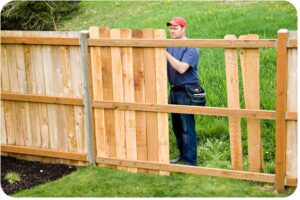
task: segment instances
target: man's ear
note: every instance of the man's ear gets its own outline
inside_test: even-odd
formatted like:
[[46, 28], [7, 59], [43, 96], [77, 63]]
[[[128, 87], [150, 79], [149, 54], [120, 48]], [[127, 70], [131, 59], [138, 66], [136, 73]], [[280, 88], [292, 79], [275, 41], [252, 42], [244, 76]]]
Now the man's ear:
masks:
[[183, 32], [186, 33], [186, 27], [181, 27], [183, 28]]

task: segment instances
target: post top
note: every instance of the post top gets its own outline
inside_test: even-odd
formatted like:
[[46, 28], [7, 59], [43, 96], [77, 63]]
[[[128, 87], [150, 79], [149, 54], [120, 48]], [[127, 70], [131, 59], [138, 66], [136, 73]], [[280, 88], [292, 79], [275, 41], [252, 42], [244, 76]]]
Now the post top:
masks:
[[87, 30], [82, 30], [81, 29], [80, 34], [88, 34], [90, 32]]
[[280, 31], [279, 29], [277, 33], [288, 33], [288, 30], [286, 29], [280, 29]]

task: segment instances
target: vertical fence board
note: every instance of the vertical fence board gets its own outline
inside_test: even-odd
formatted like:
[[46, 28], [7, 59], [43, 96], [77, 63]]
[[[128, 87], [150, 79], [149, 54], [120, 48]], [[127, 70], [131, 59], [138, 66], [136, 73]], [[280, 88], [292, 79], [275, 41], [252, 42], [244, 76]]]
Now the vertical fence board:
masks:
[[[101, 47], [100, 52], [101, 66], [102, 70], [103, 90], [103, 100], [112, 101], [113, 99], [112, 79], [111, 58], [112, 60], [111, 53], [111, 49], [108, 47]], [[114, 111], [107, 109], [104, 110], [106, 135], [107, 136], [108, 152], [109, 157], [115, 157], [116, 155], [116, 147], [114, 123]], [[102, 39], [106, 38], [110, 38], [110, 32], [108, 28], [100, 28], [99, 33], [99, 37]]]
[[[228, 108], [232, 108], [239, 109], [240, 107], [239, 89], [238, 68], [238, 53], [237, 49], [225, 49], [226, 80], [227, 88], [227, 98]], [[230, 141], [231, 159], [231, 163], [232, 169], [237, 170], [243, 170], [242, 152], [242, 148], [241, 127], [241, 119], [238, 117], [229, 117], [229, 125]], [[235, 35], [227, 35], [223, 38], [226, 40], [235, 40], [237, 39]]]
[[[145, 103], [151, 103], [155, 104], [157, 100], [156, 99], [156, 76], [155, 61], [154, 59], [155, 53], [153, 48], [145, 48], [144, 51], [144, 61], [145, 83]], [[158, 128], [157, 119], [157, 114], [155, 113], [147, 112], [146, 115], [146, 126], [147, 134], [148, 160], [157, 162], [158, 160], [158, 137], [157, 132]], [[152, 29], [144, 29], [143, 32], [143, 38], [146, 39], [153, 39], [154, 37], [154, 30]], [[149, 170], [149, 173], [158, 173], [158, 171], [154, 170]]]
[[[24, 48], [25, 69], [26, 74], [27, 86], [27, 92], [30, 94], [36, 94], [36, 78], [34, 67], [34, 61], [35, 55], [34, 57], [35, 50], [34, 52], [34, 47], [30, 45], [25, 45]], [[41, 139], [40, 138], [40, 133], [39, 122], [40, 120], [37, 114], [38, 114], [38, 104], [36, 103], [30, 103], [29, 106], [29, 113], [27, 117], [29, 117], [28, 121], [30, 121], [31, 126], [31, 133], [28, 133], [27, 137], [27, 141], [25, 145], [36, 147], [38, 147]], [[38, 159], [30, 156], [26, 157], [30, 160], [40, 160]], [[30, 34], [26, 36], [35, 36], [35, 34]]]
[[[42, 52], [43, 46], [41, 45], [37, 45], [33, 47], [34, 49], [34, 70], [36, 82], [36, 94], [39, 95], [45, 95], [45, 89], [44, 72], [43, 67], [44, 69], [43, 56]], [[40, 142], [39, 147], [46, 148], [48, 147], [49, 135], [48, 130], [49, 124], [48, 126], [47, 108], [45, 104], [38, 104], [38, 113], [40, 125], [40, 135], [37, 137], [40, 137]]]
[[[112, 47], [111, 49], [112, 65], [112, 75], [113, 100], [121, 102], [124, 101], [123, 90], [123, 74], [122, 70], [121, 53], [121, 48], [117, 47]], [[125, 119], [124, 110], [116, 110], [114, 111], [115, 121], [115, 127], [116, 149], [116, 158], [122, 159], [126, 159], [126, 145], [125, 124]], [[120, 29], [111, 29], [110, 32], [111, 39], [120, 39], [121, 37], [121, 33]], [[116, 168], [121, 169], [128, 169], [125, 167], [119, 166]]]
[[1, 122], [1, 144], [7, 144], [6, 131], [5, 122], [4, 111], [3, 102], [1, 102], [1, 112], [0, 110], [1, 114], [0, 112], [1, 116], [1, 120], [0, 118]]
[[[138, 103], [145, 103], [145, 82], [144, 65], [143, 61], [144, 49], [142, 48], [133, 48], [133, 61], [134, 75], [135, 97], [135, 102]], [[136, 132], [137, 154], [137, 159], [139, 160], [146, 161], [148, 160], [147, 151], [147, 144], [146, 123], [146, 112], [144, 112], [136, 111]], [[140, 39], [143, 38], [143, 32], [140, 30], [132, 30], [132, 38]], [[139, 172], [148, 172], [148, 170], [144, 169], [138, 169]]]
[[[8, 144], [15, 144], [16, 146], [16, 138], [18, 137], [17, 133], [18, 133], [16, 124], [17, 120], [16, 111], [15, 105], [16, 106], [15, 102], [9, 102], [5, 108], [6, 118], [7, 122], [6, 126], [8, 129]], [[7, 59], [8, 67], [8, 77], [10, 84], [10, 88], [9, 92], [16, 92], [18, 88], [17, 87], [17, 78], [15, 60], [11, 58], [15, 56], [11, 54], [15, 51], [14, 50], [13, 46], [7, 46]]]
[[[25, 73], [23, 46], [21, 45], [15, 45], [14, 51], [15, 55], [13, 59], [17, 60], [16, 61], [17, 76], [17, 80], [13, 81], [17, 82], [18, 88], [15, 92], [23, 93], [27, 92], [27, 85]], [[28, 106], [28, 103], [20, 102], [19, 102], [15, 104], [16, 106], [16, 110], [15, 110], [17, 117], [17, 121], [20, 122], [16, 125], [18, 134], [17, 132], [18, 137], [16, 139], [16, 144], [20, 146], [24, 146], [25, 133], [27, 132], [27, 128], [26, 125], [27, 125], [25, 117], [26, 117], [26, 103]], [[24, 155], [19, 157], [24, 159]]]
[[[42, 50], [42, 51], [44, 62], [45, 68], [44, 66], [45, 82], [45, 94], [50, 96], [54, 96], [55, 95], [54, 90], [54, 80], [53, 75], [54, 73], [53, 68], [51, 48], [50, 46], [45, 46]], [[57, 134], [58, 136], [56, 113], [56, 106], [54, 105], [50, 105], [50, 103], [47, 107], [49, 123], [49, 147], [52, 149], [57, 149]]]
[[[135, 95], [134, 92], [134, 78], [133, 67], [132, 48], [129, 48], [125, 47], [121, 49], [121, 58], [123, 74], [123, 80], [124, 86], [123, 84], [124, 92], [124, 101], [127, 102], [134, 102]], [[130, 160], [135, 160], [137, 159], [136, 136], [136, 129], [135, 112], [133, 111], [125, 111], [125, 123], [126, 145], [126, 158]], [[127, 39], [131, 38], [131, 30], [127, 29], [122, 29], [121, 32], [121, 38]], [[128, 170], [132, 172], [137, 172], [137, 168], [129, 168]]]
[[[82, 98], [83, 96], [82, 83], [83, 85], [83, 78], [81, 68], [81, 59], [80, 48], [71, 46], [70, 48], [69, 46], [70, 69], [71, 77], [70, 75], [71, 80], [72, 96]], [[71, 141], [76, 152], [87, 152], [86, 147], [86, 143], [85, 134], [89, 134], [85, 132], [84, 121], [83, 107], [79, 106], [71, 106], [73, 107], [72, 112], [74, 112], [74, 129], [73, 127], [74, 132], [73, 137], [74, 137]], [[72, 36], [74, 37], [78, 34], [72, 34], [72, 32], [71, 31], [68, 35], [70, 37]], [[84, 163], [82, 162], [75, 162], [76, 165], [84, 165]]]
[[[286, 146], [286, 175], [289, 176], [293, 177], [297, 177], [297, 122], [295, 121], [287, 121], [286, 124], [286, 139], [287, 137]], [[288, 65], [287, 96], [287, 111], [297, 111], [297, 84], [296, 86], [297, 80], [297, 52], [298, 52], [297, 48], [291, 48], [293, 49], [288, 49]], [[296, 38], [297, 38], [297, 33], [298, 32], [294, 31], [295, 32], [289, 31], [289, 39]]]
[[[159, 104], [168, 104], [167, 72], [167, 64], [165, 55], [166, 49], [164, 48], [155, 48], [155, 59], [156, 79], [156, 83], [157, 99], [156, 103]], [[169, 134], [168, 113], [157, 113], [158, 134], [157, 138], [158, 140], [158, 161], [162, 163], [169, 163]], [[158, 29], [154, 31], [154, 38], [157, 39], [165, 39], [166, 35], [165, 30], [161, 29]], [[169, 175], [169, 172], [160, 171], [161, 176], [162, 175]]]
[[[27, 85], [26, 92], [29, 93], [29, 82], [32, 83], [32, 82], [28, 80], [28, 76], [30, 76], [30, 72], [29, 68], [31, 67], [31, 62], [30, 47], [26, 46], [23, 47], [24, 59], [25, 73]], [[26, 120], [27, 131], [26, 131], [24, 136], [25, 138], [25, 146], [30, 147], [32, 146], [32, 134], [30, 116], [30, 105], [29, 102], [26, 106], [27, 108], [25, 120]], [[29, 159], [28, 156], [27, 156], [28, 160]]]
[[[69, 51], [69, 47], [60, 47], [61, 60], [62, 70], [63, 84], [63, 88], [64, 96], [73, 96], [73, 92], [71, 75], [71, 71], [70, 66], [74, 67], [76, 66], [72, 66], [70, 62], [71, 62]], [[74, 106], [65, 106], [65, 110], [67, 118], [66, 117], [67, 140], [68, 150], [71, 152], [76, 152], [77, 150], [77, 144], [75, 128], [75, 115]], [[80, 77], [75, 77], [73, 78], [77, 79]], [[76, 55], [77, 57], [80, 55]], [[75, 56], [74, 58], [71, 59], [75, 59]]]
[[[54, 80], [54, 91], [56, 96], [63, 96], [64, 94], [62, 67], [62, 65], [60, 47], [52, 47], [53, 66], [54, 76], [53, 74]], [[57, 136], [58, 149], [63, 151], [67, 151], [68, 149], [67, 138], [66, 117], [66, 113], [65, 106], [63, 105], [57, 105], [56, 110], [57, 115], [57, 119], [58, 137]]]
[[[243, 81], [245, 104], [246, 109], [260, 109], [260, 99], [259, 76], [259, 49], [241, 49], [240, 52], [241, 64]], [[261, 171], [263, 166], [262, 147], [261, 139], [260, 120], [258, 119], [247, 119], [248, 148], [249, 171], [257, 172]], [[258, 35], [246, 35], [238, 37], [241, 40], [249, 40], [258, 39]]]
[[[9, 137], [13, 127], [11, 120], [11, 102], [1, 100], [1, 104], [3, 108], [3, 114], [2, 112], [1, 116], [3, 115], [2, 127], [1, 142], [4, 144], [8, 144], [8, 137]], [[7, 46], [5, 45], [1, 45], [1, 90], [7, 92], [11, 91], [10, 90], [10, 86], [9, 73], [7, 55]]]
[[[72, 59], [70, 59], [70, 47], [62, 46], [61, 46], [59, 50], [60, 50], [61, 70], [62, 75], [63, 91], [63, 96], [73, 96], [73, 92], [71, 74], [71, 65], [72, 67], [73, 68], [76, 66], [71, 64], [71, 60], [75, 60], [79, 57], [79, 55], [75, 55]], [[77, 152], [77, 144], [75, 128], [75, 113], [74, 106], [66, 105], [64, 106], [65, 114], [65, 140], [66, 138], [65, 144], [69, 152]], [[70, 164], [74, 164], [78, 162], [73, 161], [69, 161]], [[75, 79], [79, 79], [79, 77], [74, 77]]]
[[[92, 47], [90, 48], [91, 54], [91, 63], [93, 87], [93, 92], [92, 99], [96, 101], [99, 100], [103, 100], [103, 90], [102, 69], [100, 55], [100, 47]], [[108, 157], [108, 149], [106, 136], [106, 132], [104, 118], [104, 109], [94, 109], [94, 117], [96, 141], [96, 148], [97, 154], [95, 155], [102, 157]], [[99, 28], [97, 27], [91, 27], [89, 28], [90, 38], [93, 39], [98, 39], [99, 37]], [[100, 165], [103, 166], [105, 165]]]

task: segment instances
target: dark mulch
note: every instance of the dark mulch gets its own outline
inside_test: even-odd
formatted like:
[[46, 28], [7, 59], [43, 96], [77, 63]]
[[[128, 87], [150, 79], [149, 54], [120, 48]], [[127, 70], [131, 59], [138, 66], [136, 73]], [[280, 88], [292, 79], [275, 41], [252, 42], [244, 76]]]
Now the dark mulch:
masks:
[[[1, 186], [4, 192], [8, 195], [14, 194], [18, 191], [25, 189], [28, 189], [40, 184], [55, 180], [76, 170], [76, 167], [62, 164], [50, 164], [33, 161], [28, 161], [16, 159], [11, 157], [1, 156]], [[12, 184], [8, 183], [4, 178], [8, 172], [15, 172], [21, 175], [21, 182], [16, 182]]]

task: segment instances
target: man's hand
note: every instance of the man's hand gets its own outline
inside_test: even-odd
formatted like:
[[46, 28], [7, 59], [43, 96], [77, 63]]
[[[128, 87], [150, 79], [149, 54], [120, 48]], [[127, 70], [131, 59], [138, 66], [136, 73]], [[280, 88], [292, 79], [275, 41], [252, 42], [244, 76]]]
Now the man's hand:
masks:
[[166, 51], [166, 56], [171, 65], [177, 72], [181, 74], [185, 73], [188, 68], [189, 68], [189, 64], [182, 62], [178, 60], [171, 55]]

